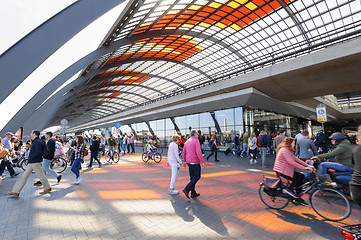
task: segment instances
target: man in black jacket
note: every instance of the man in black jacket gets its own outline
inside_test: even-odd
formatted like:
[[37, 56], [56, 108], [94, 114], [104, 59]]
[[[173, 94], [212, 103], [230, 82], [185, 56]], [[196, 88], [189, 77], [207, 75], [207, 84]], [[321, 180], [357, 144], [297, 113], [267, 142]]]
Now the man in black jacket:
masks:
[[[42, 164], [42, 168], [46, 176], [47, 172], [51, 173], [57, 180], [57, 183], [59, 183], [62, 177], [62, 175], [57, 174], [54, 170], [50, 168], [50, 164], [53, 158], [54, 158], [56, 146], [55, 141], [52, 137], [53, 136], [52, 132], [47, 132], [45, 135], [45, 140], [47, 141], [46, 146], [47, 144], [48, 151], [46, 156], [43, 156]], [[36, 181], [38, 182], [34, 183], [34, 186], [38, 186], [42, 185], [41, 181]]]
[[41, 165], [43, 159], [42, 156], [43, 150], [45, 146], [45, 143], [41, 140], [39, 139], [40, 133], [41, 132], [37, 130], [33, 130], [31, 134], [32, 143], [29, 154], [28, 159], [28, 165], [26, 170], [23, 174], [20, 180], [16, 182], [12, 192], [9, 192], [8, 195], [18, 197], [32, 171], [36, 172], [35, 173], [42, 183], [44, 187], [44, 191], [40, 192], [40, 194], [44, 194], [49, 192], [52, 190], [48, 181], [48, 180], [44, 174]]
[[99, 165], [99, 169], [100, 168], [102, 164], [101, 163], [98, 158], [99, 148], [100, 145], [97, 139], [97, 136], [94, 135], [93, 138], [92, 143], [90, 147], [91, 153], [90, 159], [90, 163], [89, 163], [88, 167], [92, 167], [93, 161], [94, 158], [98, 163]]

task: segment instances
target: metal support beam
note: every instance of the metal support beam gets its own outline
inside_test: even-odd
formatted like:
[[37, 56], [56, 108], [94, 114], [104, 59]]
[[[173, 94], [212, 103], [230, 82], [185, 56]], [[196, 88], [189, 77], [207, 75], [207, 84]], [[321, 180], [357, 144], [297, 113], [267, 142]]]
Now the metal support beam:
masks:
[[217, 120], [216, 119], [215, 114], [212, 110], [212, 112], [210, 112], [210, 114], [215, 124], [215, 128], [216, 128], [218, 134], [222, 136], [222, 132]]
[[172, 122], [174, 126], [175, 131], [176, 131], [179, 136], [182, 136], [182, 134], [180, 130], [175, 121], [175, 118], [174, 117], [170, 117], [170, 119]]
[[123, 2], [125, 0], [109, 0], [105, 1], [91, 0], [81, 0], [74, 3], [49, 19], [24, 37], [0, 56], [0, 82], [2, 86], [0, 89], [0, 103], [39, 66], [58, 49], [70, 39], [79, 32], [106, 12]]

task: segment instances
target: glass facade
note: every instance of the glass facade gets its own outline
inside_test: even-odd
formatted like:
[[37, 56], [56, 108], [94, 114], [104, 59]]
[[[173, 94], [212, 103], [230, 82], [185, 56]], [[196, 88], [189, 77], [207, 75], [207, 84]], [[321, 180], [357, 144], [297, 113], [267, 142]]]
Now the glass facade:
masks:
[[[306, 130], [310, 131], [314, 130], [314, 127], [311, 128], [311, 123], [309, 120], [282, 114], [244, 107], [234, 108], [214, 111], [214, 115], [215, 121], [212, 117], [213, 113], [209, 112], [175, 117], [174, 121], [183, 136], [189, 135], [192, 129], [200, 130], [203, 135], [207, 138], [215, 133], [223, 139], [230, 139], [238, 133], [243, 134], [245, 131], [249, 133], [254, 132], [258, 135], [261, 130], [266, 130], [271, 136], [276, 136], [279, 129], [282, 128], [286, 129], [287, 136], [294, 136], [300, 131]], [[140, 123], [136, 123], [131, 125], [136, 133], [139, 142], [143, 142], [150, 137], [159, 139], [162, 146], [163, 145], [169, 143], [171, 135], [177, 134], [175, 125], [169, 117], [165, 119], [162, 119], [151, 121], [148, 124], [144, 122]], [[120, 130], [124, 133], [131, 132], [131, 128], [127, 126], [122, 126]]]

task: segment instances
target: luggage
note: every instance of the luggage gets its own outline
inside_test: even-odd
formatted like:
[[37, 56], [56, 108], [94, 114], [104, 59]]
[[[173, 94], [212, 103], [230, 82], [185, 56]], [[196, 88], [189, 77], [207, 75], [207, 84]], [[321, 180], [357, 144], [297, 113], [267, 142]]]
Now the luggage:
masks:
[[224, 153], [226, 155], [228, 155], [231, 151], [230, 147], [229, 149], [228, 147]]

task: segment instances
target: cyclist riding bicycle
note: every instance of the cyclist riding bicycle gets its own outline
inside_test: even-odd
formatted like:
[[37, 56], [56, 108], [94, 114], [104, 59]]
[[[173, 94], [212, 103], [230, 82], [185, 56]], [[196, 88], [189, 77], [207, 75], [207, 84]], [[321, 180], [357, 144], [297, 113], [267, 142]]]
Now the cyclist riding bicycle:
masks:
[[[350, 141], [346, 139], [345, 135], [340, 132], [335, 132], [329, 137], [333, 145], [336, 145], [336, 148], [332, 152], [318, 155], [311, 158], [312, 159], [325, 158], [329, 158], [336, 157], [336, 162], [322, 162], [320, 165], [320, 180], [326, 184], [328, 184], [327, 177], [326, 175], [329, 168], [340, 172], [353, 172], [352, 155], [352, 147]], [[339, 181], [348, 186], [348, 182], [352, 179], [351, 174], [347, 175], [337, 177]]]
[[[294, 189], [306, 182], [306, 178], [304, 174], [295, 171], [295, 168], [312, 171], [314, 167], [309, 165], [297, 157], [293, 154], [295, 146], [295, 139], [291, 137], [286, 137], [279, 145], [277, 149], [277, 153], [275, 162], [273, 170], [280, 176], [284, 177], [286, 179], [292, 181], [288, 188], [285, 189], [285, 192], [294, 198], [299, 199], [300, 205], [306, 206], [307, 204], [300, 198], [296, 195], [300, 192], [295, 193]], [[296, 190], [299, 191], [299, 189]]]
[[146, 152], [148, 156], [149, 156], [152, 151], [156, 149], [157, 148], [153, 145], [153, 141], [149, 140], [147, 144], [145, 145], [144, 149]]
[[108, 139], [109, 151], [110, 153], [111, 151], [111, 155], [114, 156], [115, 147], [116, 145], [116, 141], [113, 135], [110, 135], [110, 138]]

